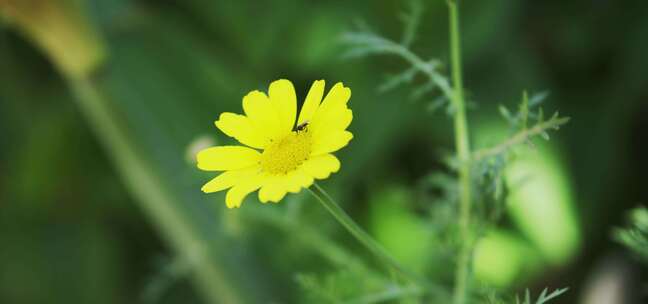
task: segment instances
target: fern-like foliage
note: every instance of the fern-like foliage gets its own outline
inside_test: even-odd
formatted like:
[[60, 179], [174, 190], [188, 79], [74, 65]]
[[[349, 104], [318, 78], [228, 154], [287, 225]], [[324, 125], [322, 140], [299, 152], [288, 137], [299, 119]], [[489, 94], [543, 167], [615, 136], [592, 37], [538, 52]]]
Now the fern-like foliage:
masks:
[[296, 276], [297, 282], [301, 288], [302, 292], [302, 296], [305, 303], [335, 303], [358, 304], [381, 303], [388, 301], [396, 300], [417, 299], [425, 292], [415, 286], [401, 286], [373, 272], [363, 272], [343, 270], [339, 270], [328, 274], [300, 274]]
[[[472, 209], [472, 235], [460, 237], [456, 220], [459, 216], [458, 201], [459, 186], [456, 172], [434, 172], [419, 181], [420, 203], [417, 207], [428, 220], [442, 251], [436, 258], [449, 265], [455, 263], [459, 246], [463, 241], [474, 245], [485, 232], [499, 221], [505, 209], [505, 203], [508, 192], [504, 178], [504, 170], [511, 160], [515, 147], [522, 145], [533, 145], [533, 141], [537, 136], [549, 141], [549, 132], [558, 129], [569, 121], [569, 117], [561, 117], [557, 111], [550, 116], [546, 116], [540, 105], [548, 95], [547, 91], [530, 95], [524, 91], [515, 111], [501, 105], [498, 110], [511, 128], [511, 134], [498, 144], [473, 151], [469, 160], [471, 172], [471, 192], [475, 203]], [[348, 50], [343, 56], [347, 58], [353, 58], [373, 56], [390, 56], [402, 59], [407, 64], [400, 72], [387, 76], [385, 81], [376, 88], [381, 93], [408, 85], [410, 99], [427, 101], [426, 108], [431, 111], [442, 109], [451, 117], [455, 112], [453, 103], [454, 93], [450, 79], [446, 74], [444, 63], [436, 58], [417, 54], [411, 49], [423, 9], [420, 1], [410, 1], [406, 11], [400, 16], [404, 23], [403, 36], [399, 39], [390, 39], [371, 30], [366, 26], [359, 26], [356, 30], [347, 32], [342, 37], [342, 42], [348, 46]], [[532, 301], [530, 293], [527, 289], [522, 300], [515, 298], [517, 304], [543, 304], [566, 292], [567, 288], [556, 290], [550, 293], [548, 289], [543, 290], [536, 300]], [[410, 291], [401, 285], [355, 299], [380, 299], [384, 295], [396, 295], [394, 299]], [[498, 298], [498, 291], [494, 290], [491, 295], [481, 294], [473, 290], [471, 296], [481, 299], [487, 298], [490, 303], [511, 303], [514, 301], [503, 301]], [[444, 159], [449, 171], [456, 171], [459, 167], [466, 166], [453, 155]], [[321, 281], [317, 284], [303, 284], [315, 281], [302, 280], [302, 286], [316, 290], [328, 284]], [[444, 274], [435, 273], [446, 281], [452, 280], [452, 273]], [[362, 300], [356, 303], [375, 303]], [[342, 301], [340, 297], [328, 300]], [[330, 290], [321, 294], [332, 294]]]
[[[347, 58], [353, 58], [377, 55], [389, 55], [399, 57], [410, 65], [401, 72], [387, 76], [386, 80], [378, 88], [379, 93], [392, 90], [400, 86], [408, 84], [413, 86], [410, 95], [411, 100], [421, 100], [427, 95], [430, 99], [427, 108], [434, 111], [446, 105], [448, 113], [452, 111], [451, 105], [452, 89], [448, 78], [442, 73], [443, 65], [437, 58], [424, 59], [410, 50], [411, 44], [414, 40], [423, 10], [423, 6], [420, 1], [412, 1], [409, 4], [406, 11], [400, 15], [404, 25], [404, 31], [399, 43], [369, 30], [366, 26], [360, 26], [356, 30], [347, 32], [342, 35], [342, 42], [350, 47], [343, 56]], [[415, 78], [421, 74], [426, 80], [415, 85]], [[438, 90], [442, 94], [433, 94]]]
[[482, 213], [480, 217], [483, 225], [490, 225], [496, 223], [504, 210], [506, 197], [508, 190], [504, 181], [504, 170], [510, 162], [512, 153], [518, 145], [526, 145], [534, 147], [533, 138], [540, 137], [546, 140], [550, 139], [548, 132], [559, 130], [561, 126], [568, 122], [571, 118], [560, 116], [558, 112], [546, 119], [541, 103], [548, 95], [547, 91], [529, 96], [525, 90], [515, 112], [502, 105], [498, 106], [500, 113], [509, 125], [511, 130], [511, 135], [498, 144], [477, 150], [472, 153], [472, 165], [474, 173], [476, 187], [475, 191], [483, 204], [479, 204], [477, 210]]
[[539, 136], [546, 140], [551, 139], [547, 131], [554, 130], [559, 130], [561, 126], [567, 123], [571, 119], [568, 117], [561, 117], [557, 111], [550, 117], [546, 119], [543, 109], [539, 106], [544, 99], [548, 96], [547, 92], [536, 94], [530, 98], [525, 90], [522, 96], [518, 111], [514, 113], [504, 106], [500, 105], [499, 110], [501, 115], [509, 124], [514, 132], [509, 138], [497, 145], [491, 147], [478, 150], [473, 153], [473, 161], [477, 162], [505, 155], [514, 147], [520, 144], [525, 144], [533, 145], [531, 140], [535, 137]]
[[535, 301], [532, 300], [530, 292], [528, 289], [525, 292], [524, 298], [521, 301], [520, 298], [516, 296], [516, 304], [544, 304], [568, 291], [568, 288], [558, 289], [548, 294], [548, 288], [545, 288], [538, 297]]
[[648, 265], [648, 208], [644, 207], [640, 207], [631, 211], [629, 215], [629, 220], [630, 224], [628, 228], [619, 229], [613, 230], [613, 238], [618, 242], [624, 245], [644, 263]]
[[481, 292], [485, 292], [485, 301], [481, 303], [494, 304], [509, 304], [513, 303], [518, 304], [547, 304], [552, 300], [562, 295], [567, 292], [569, 288], [557, 289], [550, 293], [548, 288], [545, 288], [540, 294], [537, 298], [533, 298], [529, 289], [526, 289], [523, 295], [516, 295], [513, 300], [507, 296], [502, 296], [498, 291], [490, 289], [491, 290], [484, 290]]
[[519, 304], [547, 304], [552, 300], [562, 295], [570, 289], [568, 288], [557, 289], [550, 293], [548, 288], [545, 288], [536, 299], [533, 298], [529, 289], [526, 289], [522, 296], [516, 295], [514, 301], [503, 298], [499, 296], [497, 292], [493, 292], [489, 293], [486, 297], [486, 303], [491, 304], [508, 304], [512, 303]]

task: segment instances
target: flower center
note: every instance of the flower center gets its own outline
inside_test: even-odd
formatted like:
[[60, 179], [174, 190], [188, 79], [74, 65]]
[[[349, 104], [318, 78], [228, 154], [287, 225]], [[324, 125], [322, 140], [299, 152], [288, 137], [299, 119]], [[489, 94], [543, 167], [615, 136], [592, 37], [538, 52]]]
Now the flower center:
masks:
[[311, 153], [312, 141], [311, 135], [305, 130], [298, 130], [292, 132], [283, 138], [268, 145], [263, 152], [260, 159], [260, 165], [263, 171], [273, 174], [285, 174], [295, 169], [305, 161]]

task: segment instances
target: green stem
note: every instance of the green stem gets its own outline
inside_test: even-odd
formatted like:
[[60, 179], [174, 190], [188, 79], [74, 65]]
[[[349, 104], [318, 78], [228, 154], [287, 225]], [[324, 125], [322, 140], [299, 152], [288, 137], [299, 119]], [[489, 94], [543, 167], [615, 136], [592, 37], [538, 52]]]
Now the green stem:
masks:
[[128, 131], [123, 128], [125, 124], [113, 110], [97, 89], [96, 85], [86, 77], [69, 76], [68, 81], [82, 112], [95, 133], [104, 146], [125, 183], [145, 211], [151, 218], [162, 234], [172, 245], [178, 255], [190, 264], [194, 275], [195, 283], [204, 294], [209, 303], [241, 303], [246, 302], [236, 292], [223, 270], [218, 264], [218, 257], [214, 253], [205, 237], [201, 237], [199, 229], [187, 214], [178, 208], [179, 204], [172, 193], [170, 193], [154, 168], [150, 164]]
[[334, 265], [351, 269], [366, 269], [362, 261], [358, 259], [349, 252], [321, 234], [316, 227], [304, 225], [297, 221], [288, 220], [281, 214], [264, 209], [249, 209], [247, 215], [256, 222], [261, 222], [279, 229], [295, 238], [307, 247], [311, 248]]
[[191, 210], [186, 208], [179, 195], [167, 187], [168, 181], [159, 172], [130, 130], [125, 119], [101, 90], [99, 81], [92, 76], [101, 68], [107, 55], [102, 39], [91, 26], [83, 10], [82, 1], [70, 0], [0, 0], [0, 13], [11, 17], [11, 23], [46, 54], [65, 79], [73, 93], [83, 116], [110, 158], [125, 185], [179, 258], [191, 266], [192, 276], [199, 290], [203, 292], [208, 303], [237, 303], [254, 302], [252, 292], [240, 292], [235, 288], [237, 283], [225, 258], [216, 247], [228, 247], [217, 243], [215, 232], [196, 221]]
[[470, 152], [468, 128], [465, 110], [465, 105], [463, 93], [459, 23], [458, 0], [448, 0], [450, 33], [451, 66], [454, 92], [453, 97], [453, 102], [455, 109], [454, 117], [455, 139], [455, 143], [457, 151], [457, 157], [460, 161], [459, 174], [459, 225], [462, 242], [458, 257], [455, 275], [454, 304], [464, 304], [466, 301], [466, 295], [468, 291], [468, 278], [471, 260], [472, 245], [473, 243], [470, 229], [471, 199]]
[[405, 278], [415, 283], [420, 284], [423, 282], [417, 275], [407, 270], [396, 260], [376, 241], [355, 222], [332, 198], [329, 194], [316, 183], [313, 183], [315, 190], [308, 188], [311, 193], [334, 217], [345, 228], [361, 243], [374, 254], [386, 263]]

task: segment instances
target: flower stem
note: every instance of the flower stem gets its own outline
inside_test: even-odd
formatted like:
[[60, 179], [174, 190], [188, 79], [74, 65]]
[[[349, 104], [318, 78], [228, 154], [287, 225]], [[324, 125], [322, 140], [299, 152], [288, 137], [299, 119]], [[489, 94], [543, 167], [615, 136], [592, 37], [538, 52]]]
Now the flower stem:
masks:
[[374, 254], [386, 263], [397, 272], [405, 278], [415, 283], [419, 284], [423, 283], [422, 279], [417, 275], [407, 270], [395, 259], [376, 241], [351, 218], [332, 198], [329, 194], [316, 183], [314, 183], [314, 189], [308, 188], [310, 192], [333, 216], [340, 224], [344, 227], [361, 243]]
[[471, 200], [470, 152], [468, 126], [466, 118], [461, 69], [461, 56], [459, 23], [458, 0], [448, 0], [449, 16], [450, 38], [451, 65], [453, 84], [453, 102], [455, 109], [454, 117], [455, 139], [455, 143], [457, 151], [457, 156], [460, 162], [459, 173], [459, 224], [462, 243], [458, 257], [455, 275], [454, 304], [464, 304], [466, 301], [466, 295], [468, 291], [468, 278], [471, 260], [472, 247], [473, 243], [470, 228]]
[[81, 110], [88, 123], [104, 146], [119, 174], [144, 211], [158, 228], [159, 232], [172, 246], [178, 256], [190, 264], [194, 280], [208, 303], [246, 303], [240, 294], [234, 288], [220, 264], [210, 243], [206, 241], [205, 232], [192, 220], [191, 215], [179, 208], [182, 204], [168, 189], [153, 165], [149, 163], [140, 147], [125, 129], [125, 124], [111, 108], [111, 104], [100, 91], [97, 84], [87, 77], [66, 77]]
[[224, 260], [227, 256], [220, 253], [226, 238], [215, 233], [211, 227], [195, 220], [195, 213], [183, 200], [184, 196], [168, 187], [168, 181], [133, 134], [126, 119], [115, 106], [115, 101], [102, 89], [105, 59], [109, 55], [102, 38], [90, 25], [81, 1], [71, 0], [0, 0], [0, 14], [10, 16], [10, 22], [47, 56], [63, 77], [74, 96], [81, 114], [105, 150], [117, 173], [135, 200], [180, 261], [191, 266], [191, 275], [197, 287], [203, 294], [207, 303], [256, 303], [257, 296], [248, 290], [242, 292], [237, 286], [242, 284], [233, 279], [233, 271]]

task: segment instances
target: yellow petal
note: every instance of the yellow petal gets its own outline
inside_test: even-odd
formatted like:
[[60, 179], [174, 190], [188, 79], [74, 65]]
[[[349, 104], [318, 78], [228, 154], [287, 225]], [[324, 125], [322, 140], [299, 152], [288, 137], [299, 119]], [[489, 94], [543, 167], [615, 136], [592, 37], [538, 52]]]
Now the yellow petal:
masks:
[[349, 126], [353, 118], [353, 115], [351, 110], [345, 107], [339, 106], [334, 107], [336, 108], [329, 108], [327, 112], [318, 113], [317, 117], [313, 121], [313, 125], [311, 128], [309, 125], [309, 130], [314, 137], [325, 136], [327, 133], [343, 131]]
[[222, 173], [204, 185], [201, 189], [204, 193], [210, 193], [224, 190], [229, 188], [233, 186], [242, 180], [247, 178], [257, 173], [260, 169], [258, 167], [254, 167], [249, 169], [236, 170], [226, 171]]
[[198, 168], [205, 171], [220, 171], [242, 169], [255, 165], [259, 162], [260, 153], [250, 148], [241, 146], [220, 146], [204, 149], [197, 154]]
[[239, 208], [242, 202], [248, 194], [258, 189], [264, 182], [267, 176], [260, 174], [256, 174], [246, 178], [245, 180], [235, 185], [227, 192], [226, 197], [226, 206], [229, 208]]
[[243, 98], [243, 108], [245, 113], [250, 120], [256, 131], [268, 140], [275, 140], [280, 138], [286, 133], [282, 133], [281, 123], [277, 111], [270, 102], [269, 98], [263, 93], [259, 91], [252, 91]]
[[313, 182], [313, 177], [306, 173], [303, 169], [299, 168], [299, 169], [291, 171], [291, 172], [285, 175], [281, 176], [280, 182], [284, 186], [285, 191], [293, 193], [298, 193], [302, 188], [309, 187]]
[[287, 191], [293, 193], [297, 193], [303, 188], [308, 188], [314, 182], [313, 177], [308, 174], [307, 172], [302, 169], [299, 169], [288, 175], [286, 182], [286, 187]]
[[262, 132], [258, 132], [248, 117], [241, 115], [226, 112], [221, 114], [219, 118], [215, 123], [216, 127], [227, 135], [236, 139], [242, 144], [255, 148], [263, 149], [269, 142], [269, 140]]
[[309, 175], [303, 170], [295, 170], [285, 175], [281, 175], [271, 176], [267, 178], [259, 193], [259, 200], [264, 203], [271, 201], [276, 203], [283, 199], [287, 192], [298, 193], [303, 188], [309, 187], [313, 182], [313, 177]]
[[308, 93], [304, 103], [301, 110], [297, 124], [300, 125], [306, 122], [310, 122], [314, 114], [318, 108], [322, 99], [325, 87], [325, 80], [318, 80], [314, 81]]
[[353, 137], [352, 133], [345, 131], [337, 131], [333, 132], [325, 133], [324, 135], [313, 138], [313, 146], [312, 150], [311, 155], [314, 156], [330, 153], [334, 152], [346, 146]]
[[327, 178], [330, 174], [338, 171], [340, 167], [340, 162], [336, 157], [331, 154], [322, 154], [324, 155], [315, 156], [310, 158], [303, 163], [300, 168], [309, 175], [317, 179], [323, 179]]
[[[312, 123], [309, 123], [309, 129], [313, 132], [318, 132], [322, 129], [328, 129], [343, 130], [350, 124], [352, 117], [352, 113], [347, 107], [347, 103], [351, 95], [351, 90], [343, 85], [342, 83], [336, 83], [324, 99], [312, 118]], [[335, 125], [330, 125], [330, 123], [335, 123]]]
[[333, 106], [346, 106], [347, 103], [351, 96], [351, 91], [349, 87], [344, 87], [343, 83], [337, 82], [331, 89], [327, 95], [322, 102], [321, 107], [325, 108]]
[[270, 201], [275, 202], [279, 202], [285, 195], [287, 191], [286, 190], [285, 184], [283, 181], [284, 176], [269, 176], [262, 187], [259, 191], [258, 195], [259, 199], [262, 203], [266, 203]]
[[275, 107], [279, 115], [281, 128], [282, 132], [287, 133], [292, 131], [296, 117], [296, 96], [293, 84], [289, 80], [281, 79], [271, 83], [268, 91], [271, 104]]

